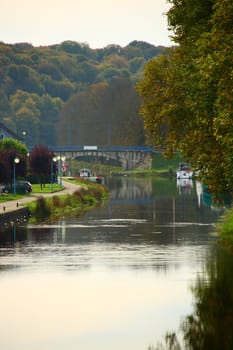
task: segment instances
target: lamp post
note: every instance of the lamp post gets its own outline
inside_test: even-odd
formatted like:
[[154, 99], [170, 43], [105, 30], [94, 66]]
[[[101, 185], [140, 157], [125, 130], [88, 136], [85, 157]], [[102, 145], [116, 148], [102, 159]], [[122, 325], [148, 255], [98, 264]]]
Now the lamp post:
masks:
[[16, 194], [16, 163], [17, 165], [20, 161], [20, 160], [17, 156], [14, 158], [13, 165], [13, 192], [15, 196]]
[[51, 181], [50, 188], [52, 192], [53, 189], [53, 163], [57, 161], [57, 157], [56, 156], [52, 156], [54, 157], [51, 157]]
[[57, 159], [59, 162], [59, 174], [60, 186], [62, 186], [62, 167], [63, 163], [65, 160], [65, 156], [58, 156]]
[[26, 146], [26, 131], [22, 131], [23, 141]]

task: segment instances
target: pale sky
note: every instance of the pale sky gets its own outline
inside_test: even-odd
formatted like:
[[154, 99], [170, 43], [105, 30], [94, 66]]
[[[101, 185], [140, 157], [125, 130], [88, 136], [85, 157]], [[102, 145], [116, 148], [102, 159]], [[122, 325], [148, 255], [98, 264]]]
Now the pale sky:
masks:
[[58, 44], [66, 40], [70, 40], [82, 43], [87, 43], [92, 48], [101, 48], [111, 44], [125, 46], [134, 40], [145, 41], [157, 46], [159, 45], [168, 46], [172, 45], [167, 28], [167, 22], [165, 14], [169, 7], [166, 0], [0, 0], [0, 41], [7, 43], [14, 43], [25, 42], [30, 43], [35, 46], [45, 45]]

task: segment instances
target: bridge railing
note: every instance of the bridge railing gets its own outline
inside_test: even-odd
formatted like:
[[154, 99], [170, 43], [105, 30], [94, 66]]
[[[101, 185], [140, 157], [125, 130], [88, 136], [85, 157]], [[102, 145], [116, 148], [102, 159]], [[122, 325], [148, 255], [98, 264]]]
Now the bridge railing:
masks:
[[79, 152], [86, 151], [91, 151], [116, 152], [142, 152], [146, 152], [150, 153], [154, 151], [152, 147], [144, 146], [49, 146], [48, 149], [54, 152], [74, 152], [81, 151]]

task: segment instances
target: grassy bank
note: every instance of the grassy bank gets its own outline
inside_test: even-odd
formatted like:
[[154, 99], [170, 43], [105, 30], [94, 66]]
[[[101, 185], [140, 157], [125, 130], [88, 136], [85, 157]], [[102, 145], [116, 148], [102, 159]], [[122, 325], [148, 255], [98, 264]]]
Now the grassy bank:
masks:
[[7, 201], [18, 200], [25, 196], [26, 195], [22, 195], [18, 194], [14, 195], [13, 193], [8, 193], [10, 194], [1, 194], [0, 197], [0, 203], [3, 203]]
[[84, 187], [78, 190], [72, 194], [58, 194], [51, 197], [47, 197], [41, 196], [35, 201], [28, 204], [31, 214], [30, 223], [49, 222], [54, 221], [60, 218], [71, 216], [78, 216], [83, 212], [91, 209], [99, 205], [105, 201], [108, 197], [108, 192], [105, 186], [90, 183], [86, 184], [86, 182]]
[[216, 226], [217, 228], [217, 232], [219, 236], [219, 240], [220, 244], [226, 247], [233, 252], [233, 208], [229, 208], [222, 217], [221, 221], [218, 222]]
[[53, 185], [49, 184], [45, 184], [41, 186], [40, 184], [32, 184], [32, 194], [40, 194], [57, 192], [62, 190], [63, 188], [64, 190], [64, 186], [62, 186], [56, 183], [51, 184]]

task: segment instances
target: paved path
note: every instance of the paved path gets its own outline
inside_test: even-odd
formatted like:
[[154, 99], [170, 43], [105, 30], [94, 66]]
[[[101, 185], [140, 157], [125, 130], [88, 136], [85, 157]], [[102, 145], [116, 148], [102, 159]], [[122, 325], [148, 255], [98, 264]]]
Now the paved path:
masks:
[[79, 185], [78, 185], [67, 182], [63, 180], [63, 186], [66, 187], [62, 190], [57, 192], [49, 193], [42, 193], [30, 194], [32, 195], [25, 197], [20, 198], [22, 199], [8, 201], [4, 202], [1, 202], [0, 207], [0, 213], [5, 212], [7, 212], [17, 210], [17, 208], [20, 208], [26, 204], [26, 203], [34, 201], [39, 197], [43, 196], [44, 197], [50, 197], [55, 195], [64, 194], [71, 194], [80, 189], [84, 187]]

